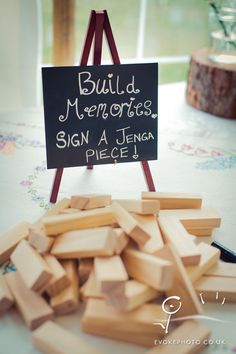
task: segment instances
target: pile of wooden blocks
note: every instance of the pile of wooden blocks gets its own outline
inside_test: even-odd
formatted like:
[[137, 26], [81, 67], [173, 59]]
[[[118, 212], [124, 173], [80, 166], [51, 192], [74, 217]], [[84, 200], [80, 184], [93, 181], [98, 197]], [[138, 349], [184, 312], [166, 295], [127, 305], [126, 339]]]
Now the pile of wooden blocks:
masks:
[[[147, 354], [163, 353], [172, 353], [176, 348], [172, 344], [169, 349], [161, 345], [156, 345], [157, 341], [165, 336], [167, 340], [175, 339], [180, 342], [176, 345], [177, 352], [182, 352], [181, 347], [185, 348], [185, 353], [201, 351], [203, 347], [198, 342], [208, 338], [211, 332], [196, 320], [178, 321], [171, 322], [168, 331], [166, 325], [169, 314], [176, 305], [175, 300], [179, 298], [178, 311], [172, 312], [172, 318], [179, 319], [185, 316], [193, 316], [202, 313], [204, 302], [217, 300], [225, 298], [224, 302], [236, 302], [236, 265], [219, 262], [219, 250], [204, 242], [199, 242], [199, 236], [210, 236], [213, 229], [220, 226], [220, 217], [214, 209], [203, 207], [201, 196], [194, 195], [154, 192], [143, 192], [140, 200], [112, 200], [111, 195], [80, 195], [63, 199], [34, 224], [23, 222], [0, 237], [0, 265], [9, 260], [15, 265], [16, 271], [0, 275], [0, 314], [5, 313], [11, 306], [15, 305], [26, 324], [33, 332], [33, 341], [38, 350], [46, 354], [59, 353], [98, 353], [100, 352], [51, 320], [54, 316], [63, 315], [77, 311], [80, 302], [85, 302], [85, 309], [82, 320], [82, 328], [84, 332], [132, 343], [151, 348]], [[169, 311], [164, 311], [162, 301], [169, 298]], [[193, 345], [184, 345], [183, 340], [193, 339]]]

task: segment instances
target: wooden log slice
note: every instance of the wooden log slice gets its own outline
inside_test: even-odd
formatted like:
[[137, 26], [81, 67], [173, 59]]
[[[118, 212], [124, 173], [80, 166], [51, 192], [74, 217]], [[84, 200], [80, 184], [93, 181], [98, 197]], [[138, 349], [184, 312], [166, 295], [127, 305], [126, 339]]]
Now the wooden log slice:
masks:
[[211, 62], [208, 58], [209, 50], [204, 48], [192, 54], [189, 70], [186, 97], [188, 103], [197, 109], [222, 117], [236, 119], [236, 64], [218, 64]]

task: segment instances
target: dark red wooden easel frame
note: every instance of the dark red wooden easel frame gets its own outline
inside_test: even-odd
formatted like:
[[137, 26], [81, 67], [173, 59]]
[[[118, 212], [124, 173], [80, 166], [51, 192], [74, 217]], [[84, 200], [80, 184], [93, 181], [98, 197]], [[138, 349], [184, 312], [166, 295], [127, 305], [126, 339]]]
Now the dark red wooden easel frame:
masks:
[[[93, 40], [94, 38], [94, 43], [93, 64], [97, 65], [101, 64], [102, 46], [103, 35], [103, 31], [105, 32], [112, 59], [114, 64], [120, 64], [120, 60], [116, 46], [107, 12], [106, 10], [102, 11], [96, 11], [92, 10], [91, 13], [88, 28], [81, 59], [80, 64], [82, 66], [87, 64]], [[57, 200], [58, 193], [62, 177], [63, 172], [63, 168], [57, 168], [56, 171], [53, 184], [50, 198], [50, 202], [54, 204]], [[155, 191], [155, 187], [149, 165], [147, 161], [142, 161], [141, 163], [149, 191]], [[93, 169], [93, 165], [89, 165], [86, 169]]]

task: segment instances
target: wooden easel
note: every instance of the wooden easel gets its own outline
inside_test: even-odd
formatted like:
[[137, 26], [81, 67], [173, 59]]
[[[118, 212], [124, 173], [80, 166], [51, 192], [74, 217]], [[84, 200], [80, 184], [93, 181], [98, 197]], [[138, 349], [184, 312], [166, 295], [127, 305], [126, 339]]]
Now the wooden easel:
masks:
[[[102, 11], [96, 11], [92, 10], [91, 13], [88, 27], [81, 59], [80, 64], [82, 66], [87, 64], [93, 40], [94, 40], [93, 65], [97, 65], [101, 64], [102, 49], [103, 31], [105, 32], [108, 44], [112, 59], [114, 64], [120, 64], [120, 60], [116, 46], [107, 12], [106, 10]], [[52, 188], [50, 199], [51, 204], [56, 202], [63, 172], [63, 168], [57, 168], [56, 171]], [[149, 191], [155, 191], [155, 187], [149, 165], [147, 161], [141, 161], [142, 167]], [[86, 169], [93, 169], [93, 165], [89, 165]]]

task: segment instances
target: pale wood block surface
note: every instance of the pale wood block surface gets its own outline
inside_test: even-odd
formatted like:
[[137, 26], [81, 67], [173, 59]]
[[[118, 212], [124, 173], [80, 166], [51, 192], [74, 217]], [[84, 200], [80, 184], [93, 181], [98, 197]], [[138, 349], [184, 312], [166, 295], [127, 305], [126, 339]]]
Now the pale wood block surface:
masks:
[[155, 192], [154, 192], [142, 192], [142, 199], [158, 200], [160, 203], [160, 209], [190, 209], [201, 208], [202, 202], [202, 198], [201, 196], [196, 194], [178, 193]]
[[115, 253], [115, 245], [116, 241], [113, 229], [109, 227], [102, 227], [100, 228], [96, 228], [84, 230], [72, 231], [63, 234], [57, 237], [53, 245], [51, 252], [54, 255], [59, 258], [85, 258], [99, 256], [109, 256]]
[[29, 229], [29, 235], [28, 240], [30, 245], [36, 249], [40, 253], [45, 253], [49, 251], [50, 251], [51, 248], [54, 241], [54, 238], [46, 236], [46, 235], [43, 229], [43, 225], [41, 223], [41, 228], [40, 226], [36, 227], [33, 227]]
[[213, 266], [214, 264], [218, 262], [220, 255], [220, 251], [216, 248], [205, 243], [201, 242], [201, 243], [197, 245], [198, 250], [200, 251], [201, 257], [200, 263], [196, 266], [190, 266], [186, 267], [186, 270], [191, 281], [194, 282], [207, 272], [207, 270]]
[[178, 327], [168, 334], [165, 339], [168, 342], [169, 341], [173, 344], [169, 345], [164, 344], [155, 346], [153, 349], [149, 350], [146, 354], [171, 354], [175, 353], [188, 354], [196, 354], [201, 352], [206, 346], [204, 343], [204, 341], [209, 339], [210, 335], [210, 330], [203, 325], [196, 321], [192, 320], [187, 320]]
[[121, 206], [129, 212], [140, 214], [148, 215], [151, 214], [156, 214], [159, 212], [160, 208], [160, 202], [155, 200], [144, 200], [126, 199], [113, 199], [113, 202], [120, 204]]
[[117, 222], [122, 229], [137, 243], [140, 245], [144, 245], [151, 237], [150, 236], [132, 215], [127, 212], [122, 206], [117, 203], [112, 203], [112, 207], [113, 213]]
[[34, 228], [43, 228], [43, 224], [42, 221], [44, 217], [50, 216], [57, 215], [63, 210], [70, 207], [70, 199], [68, 198], [64, 198], [55, 204], [42, 215], [33, 225]]
[[86, 342], [71, 332], [65, 329], [56, 323], [51, 321], [47, 321], [41, 326], [32, 333], [32, 337], [33, 343], [37, 350], [45, 354], [79, 354], [77, 353], [86, 354], [99, 354], [99, 351], [91, 346], [86, 340]]
[[161, 305], [153, 304], [145, 304], [129, 312], [117, 311], [110, 306], [103, 300], [89, 299], [84, 314], [82, 321], [82, 325], [83, 331], [89, 333], [110, 338], [117, 340], [125, 341], [148, 347], [153, 347], [154, 339], [163, 337], [165, 331], [159, 326], [154, 326], [155, 320], [166, 321], [166, 315], [162, 310]]
[[159, 215], [162, 216], [175, 217], [180, 220], [186, 229], [201, 228], [206, 229], [210, 229], [215, 228], [220, 226], [221, 220], [221, 219], [217, 211], [213, 208], [205, 207], [200, 208], [202, 209], [188, 209], [164, 210], [160, 210]]
[[84, 210], [94, 209], [109, 206], [111, 203], [111, 195], [106, 194], [102, 195], [96, 194], [90, 194], [86, 195], [80, 195], [72, 196], [71, 199], [71, 207], [74, 208]]
[[203, 276], [193, 284], [198, 297], [202, 293], [202, 297], [205, 302], [209, 301], [210, 302], [216, 302], [220, 304], [223, 302], [224, 303], [232, 302], [236, 302], [236, 278], [232, 277], [219, 277]]
[[199, 237], [201, 236], [205, 237], [208, 236], [212, 236], [213, 230], [213, 228], [186, 228], [186, 229], [189, 233]]
[[107, 294], [112, 293], [117, 293], [121, 296], [124, 292], [125, 288], [125, 283], [128, 279], [128, 275], [123, 263], [119, 255], [115, 255], [110, 257], [95, 257], [94, 262], [94, 268], [96, 279], [98, 286], [99, 290], [103, 293]]
[[108, 297], [105, 301], [118, 309], [125, 311], [130, 311], [152, 300], [154, 300], [158, 298], [162, 295], [162, 293], [152, 288], [147, 285], [135, 280], [130, 280], [126, 282], [125, 287], [124, 295], [114, 301], [113, 301], [112, 297]]
[[196, 242], [197, 240], [197, 236], [193, 235], [189, 233], [189, 237], [191, 238], [193, 242], [197, 244]]
[[27, 222], [23, 221], [14, 227], [4, 234], [0, 236], [0, 265], [5, 262], [9, 259], [11, 254], [14, 250], [18, 243], [22, 240], [27, 238], [28, 237], [30, 224]]
[[52, 297], [50, 301], [50, 305], [53, 309], [54, 310], [56, 315], [63, 315], [74, 312], [78, 309], [79, 303], [79, 286], [78, 271], [77, 264], [75, 260], [64, 260], [63, 262], [62, 260], [62, 265], [70, 282], [70, 285], [61, 292], [56, 295], [57, 296]]
[[65, 270], [61, 264], [54, 256], [50, 254], [45, 254], [44, 259], [49, 267], [53, 275], [47, 287], [46, 288], [47, 293], [51, 296], [55, 296], [56, 295], [66, 288], [70, 283], [70, 281], [67, 275]]
[[182, 305], [178, 312], [173, 316], [178, 317], [199, 314], [203, 311], [200, 303], [198, 297], [197, 297], [190, 279], [189, 278], [185, 268], [173, 244], [168, 244], [163, 247], [159, 252], [158, 256], [162, 258], [171, 262], [173, 266], [173, 271], [174, 275], [171, 289], [166, 290], [166, 294], [168, 297], [173, 296], [179, 296], [181, 301]]
[[116, 221], [113, 214], [111, 207], [105, 208], [100, 208], [92, 210], [87, 210], [80, 213], [76, 213], [60, 215], [50, 216], [43, 218], [43, 222], [46, 234], [48, 235], [55, 236], [62, 233], [75, 230], [82, 229], [99, 227], [111, 225]]
[[114, 231], [114, 235], [116, 240], [115, 243], [115, 254], [121, 254], [121, 253], [125, 248], [128, 244], [129, 240], [129, 238], [123, 230], [123, 229], [118, 227], [113, 229]]
[[29, 244], [27, 240], [22, 240], [15, 249], [11, 256], [11, 260], [15, 265], [18, 271], [21, 276], [27, 287], [37, 292], [41, 292], [45, 289], [52, 277], [52, 273], [49, 267], [41, 255], [33, 248]]
[[236, 264], [219, 261], [204, 274], [205, 276], [226, 277], [231, 277], [236, 278]]
[[53, 205], [51, 209], [47, 210], [44, 216], [50, 216], [59, 214], [62, 210], [70, 207], [70, 198], [63, 198], [63, 199], [59, 201], [55, 204]]
[[30, 329], [35, 329], [43, 323], [53, 317], [53, 311], [44, 299], [39, 295], [27, 287], [18, 272], [11, 272], [6, 274], [5, 278], [7, 282], [9, 288], [13, 296], [18, 309], [26, 324]]
[[94, 269], [92, 269], [92, 270], [87, 281], [83, 286], [82, 293], [82, 298], [86, 300], [86, 299], [91, 298], [103, 299], [105, 298], [105, 294], [103, 294], [100, 290], [96, 280]]
[[129, 275], [130, 276], [139, 281], [144, 283], [157, 290], [166, 290], [172, 286], [173, 276], [173, 268], [171, 262], [157, 257], [153, 255], [150, 255], [134, 249], [129, 248], [125, 250], [122, 255], [123, 262]]
[[68, 214], [77, 213], [81, 212], [81, 211], [75, 208], [67, 208], [62, 210], [58, 213], [61, 214]]
[[189, 236], [188, 232], [186, 231], [184, 227], [179, 220], [173, 217], [169, 217], [159, 216], [158, 221], [164, 239], [166, 243], [170, 243], [174, 244], [181, 259], [184, 265], [195, 265], [199, 264], [201, 255], [196, 245], [193, 241]]
[[156, 216], [152, 215], [141, 215], [133, 214], [134, 217], [148, 234], [150, 235], [150, 239], [143, 245], [139, 246], [140, 250], [145, 253], [154, 254], [155, 256], [156, 251], [158, 251], [163, 245], [164, 244], [160, 229], [158, 224]]
[[87, 280], [88, 280], [90, 272], [92, 271], [93, 267], [93, 258], [80, 258], [79, 261], [78, 271], [79, 273], [79, 279], [81, 287]]
[[14, 303], [14, 300], [12, 295], [9, 289], [5, 279], [5, 276], [0, 274], [0, 316], [9, 310]]

